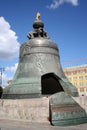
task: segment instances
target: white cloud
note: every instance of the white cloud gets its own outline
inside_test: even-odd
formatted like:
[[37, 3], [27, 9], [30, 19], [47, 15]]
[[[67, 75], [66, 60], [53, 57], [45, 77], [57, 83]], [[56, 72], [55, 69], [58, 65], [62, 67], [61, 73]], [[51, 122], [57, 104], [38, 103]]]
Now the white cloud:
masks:
[[50, 9], [55, 9], [59, 7], [61, 5], [65, 3], [70, 3], [74, 6], [78, 6], [78, 0], [53, 0], [53, 2], [48, 6], [46, 7]]
[[7, 83], [7, 81], [12, 79], [12, 77], [7, 77], [9, 76], [5, 73], [3, 73], [2, 76], [3, 81], [6, 85]]
[[20, 45], [17, 40], [18, 38], [16, 35], [16, 34], [11, 28], [9, 23], [2, 17], [0, 17], [0, 58], [3, 59], [9, 59], [15, 57], [17, 57], [19, 52], [19, 47]]
[[[17, 62], [15, 65], [10, 67], [6, 67], [4, 72], [2, 74], [2, 85], [7, 85], [7, 82], [10, 80], [12, 80], [17, 68], [18, 64]], [[0, 75], [0, 82], [1, 80], [1, 73]], [[9, 74], [10, 74], [10, 75], [9, 76]]]
[[7, 81], [12, 79], [12, 77], [9, 77], [6, 73], [2, 73], [2, 78], [0, 73], [0, 85], [2, 86], [4, 85], [2, 84], [7, 85]]
[[18, 64], [19, 63], [15, 63], [15, 65], [10, 67], [6, 67], [5, 70], [5, 71], [14, 72], [16, 71]]

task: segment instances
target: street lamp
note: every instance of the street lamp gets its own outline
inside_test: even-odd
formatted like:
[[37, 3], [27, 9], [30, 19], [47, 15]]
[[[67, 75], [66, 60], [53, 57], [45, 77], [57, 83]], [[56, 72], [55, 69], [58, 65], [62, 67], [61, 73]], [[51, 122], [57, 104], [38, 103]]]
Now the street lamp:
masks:
[[3, 71], [4, 71], [6, 70], [2, 67], [1, 69], [0, 67], [0, 86], [2, 86], [2, 77]]

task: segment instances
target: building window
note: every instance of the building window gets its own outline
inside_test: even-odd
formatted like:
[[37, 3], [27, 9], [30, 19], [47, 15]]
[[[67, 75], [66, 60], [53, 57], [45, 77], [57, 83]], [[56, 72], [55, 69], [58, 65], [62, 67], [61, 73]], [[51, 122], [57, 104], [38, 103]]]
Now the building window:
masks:
[[78, 83], [74, 82], [74, 85], [77, 86], [77, 84]]
[[67, 72], [67, 75], [71, 75], [71, 72]]
[[83, 74], [83, 71], [79, 71], [79, 74]]
[[73, 80], [77, 80], [77, 77], [73, 77]]
[[83, 86], [85, 84], [82, 82], [80, 82], [80, 86]]
[[80, 92], [84, 92], [84, 88], [80, 88]]
[[71, 73], [74, 75], [76, 75], [78, 73], [74, 71], [74, 72]]
[[87, 80], [87, 76], [85, 76], [86, 81]]
[[82, 80], [83, 80], [83, 76], [79, 76], [79, 79]]
[[86, 83], [86, 88], [87, 86], [87, 81]]
[[87, 93], [87, 89], [86, 87], [86, 91]]

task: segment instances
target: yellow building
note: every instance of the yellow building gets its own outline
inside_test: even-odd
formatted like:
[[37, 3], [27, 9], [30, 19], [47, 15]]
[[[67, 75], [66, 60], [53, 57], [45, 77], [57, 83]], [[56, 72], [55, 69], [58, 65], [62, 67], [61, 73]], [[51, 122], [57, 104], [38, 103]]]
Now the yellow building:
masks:
[[76, 86], [78, 91], [79, 95], [87, 95], [87, 64], [83, 65], [71, 67], [64, 68], [63, 70], [66, 76], [72, 84]]

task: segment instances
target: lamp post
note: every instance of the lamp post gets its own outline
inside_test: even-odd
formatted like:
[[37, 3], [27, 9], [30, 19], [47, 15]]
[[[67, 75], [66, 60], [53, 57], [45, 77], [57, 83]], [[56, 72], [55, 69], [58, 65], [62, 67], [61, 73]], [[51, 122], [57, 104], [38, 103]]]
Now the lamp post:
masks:
[[0, 67], [0, 86], [2, 86], [2, 76], [4, 70], [6, 70], [2, 67], [1, 69]]

